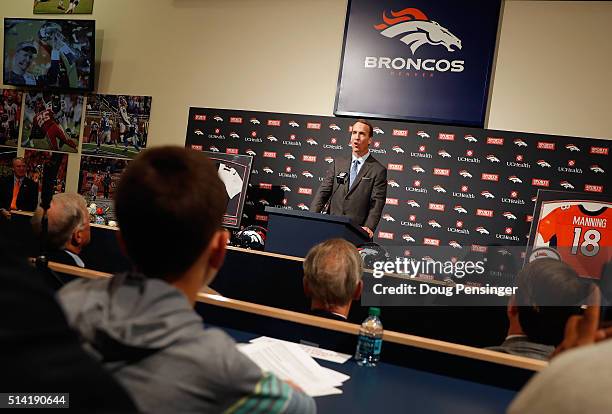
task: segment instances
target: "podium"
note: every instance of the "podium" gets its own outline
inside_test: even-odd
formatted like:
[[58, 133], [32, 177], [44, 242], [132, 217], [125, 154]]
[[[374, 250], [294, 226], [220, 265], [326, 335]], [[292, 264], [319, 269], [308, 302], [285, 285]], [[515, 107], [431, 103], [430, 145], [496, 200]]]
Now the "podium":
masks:
[[264, 251], [299, 257], [305, 257], [310, 248], [323, 241], [334, 238], [342, 238], [356, 245], [362, 244], [370, 241], [368, 234], [360, 227], [353, 224], [348, 217], [328, 215], [306, 211], [296, 211], [266, 206], [265, 210], [268, 215], [268, 228]]

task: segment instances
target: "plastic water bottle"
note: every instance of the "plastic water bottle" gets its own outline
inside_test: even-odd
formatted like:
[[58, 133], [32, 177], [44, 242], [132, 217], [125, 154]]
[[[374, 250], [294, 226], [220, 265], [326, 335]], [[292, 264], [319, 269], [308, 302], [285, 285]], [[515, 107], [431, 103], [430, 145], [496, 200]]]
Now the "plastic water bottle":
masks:
[[363, 366], [374, 367], [380, 358], [382, 344], [383, 328], [380, 318], [380, 309], [372, 306], [369, 310], [369, 315], [362, 324], [359, 332], [358, 341], [355, 356], [356, 361], [358, 365]]

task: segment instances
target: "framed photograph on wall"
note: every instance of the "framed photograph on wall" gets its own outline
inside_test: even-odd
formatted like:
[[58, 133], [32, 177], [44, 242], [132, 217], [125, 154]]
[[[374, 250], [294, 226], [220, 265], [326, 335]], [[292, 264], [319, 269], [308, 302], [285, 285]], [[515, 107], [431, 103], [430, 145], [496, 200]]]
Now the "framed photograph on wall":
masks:
[[34, 0], [33, 11], [36, 14], [92, 14], [93, 8], [94, 0]]
[[83, 131], [83, 139], [82, 154], [87, 155], [133, 158], [143, 149], [147, 147], [150, 114], [151, 110], [152, 96], [111, 95], [94, 94], [88, 96], [85, 123]]
[[334, 115], [380, 118], [483, 127], [484, 123], [501, 6], [501, 0], [435, 0], [415, 0], [409, 3], [399, 0], [370, 1], [366, 0], [349, 0], [345, 26], [343, 49], [334, 111]]
[[7, 145], [5, 146], [17, 147], [20, 125], [23, 92], [12, 89], [0, 89], [0, 146]]
[[81, 128], [81, 119], [84, 97], [80, 95], [40, 93], [29, 92], [24, 95], [26, 101], [21, 142], [21, 147], [76, 153], [78, 149], [79, 132]]

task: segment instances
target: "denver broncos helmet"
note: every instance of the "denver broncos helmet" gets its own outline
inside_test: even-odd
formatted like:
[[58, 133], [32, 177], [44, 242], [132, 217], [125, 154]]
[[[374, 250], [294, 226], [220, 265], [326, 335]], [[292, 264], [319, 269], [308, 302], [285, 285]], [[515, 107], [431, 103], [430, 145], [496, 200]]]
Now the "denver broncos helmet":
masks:
[[390, 256], [388, 252], [381, 246], [376, 243], [372, 242], [368, 242], [359, 246], [358, 249], [364, 264], [364, 268], [369, 269], [374, 269], [374, 262], [385, 262], [389, 260]]
[[261, 226], [251, 225], [242, 230], [237, 233], [235, 237], [236, 241], [236, 245], [243, 248], [257, 250], [263, 250], [265, 245], [266, 236], [267, 230]]

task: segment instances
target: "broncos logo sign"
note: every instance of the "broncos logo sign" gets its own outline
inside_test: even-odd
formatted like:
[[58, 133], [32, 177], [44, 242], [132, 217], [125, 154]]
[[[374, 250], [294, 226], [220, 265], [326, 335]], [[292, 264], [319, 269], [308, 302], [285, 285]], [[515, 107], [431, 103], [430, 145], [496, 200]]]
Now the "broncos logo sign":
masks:
[[403, 43], [407, 44], [414, 55], [418, 48], [427, 44], [435, 46], [445, 46], [449, 52], [453, 52], [458, 49], [462, 49], [461, 40], [454, 35], [447, 29], [436, 22], [431, 20], [421, 11], [415, 8], [407, 8], [397, 12], [391, 11], [391, 17], [388, 17], [384, 11], [382, 16], [384, 23], [373, 26], [384, 36], [391, 38], [402, 36], [400, 39]]

